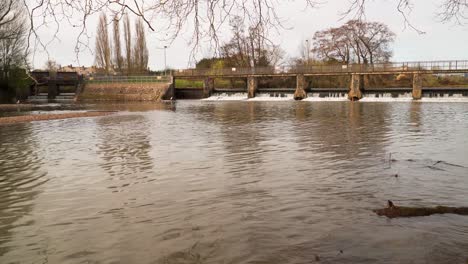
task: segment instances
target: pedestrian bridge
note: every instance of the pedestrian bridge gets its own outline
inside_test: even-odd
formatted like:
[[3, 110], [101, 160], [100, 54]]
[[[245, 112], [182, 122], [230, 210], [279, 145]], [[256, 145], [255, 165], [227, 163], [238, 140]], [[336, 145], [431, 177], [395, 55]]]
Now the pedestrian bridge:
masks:
[[457, 74], [468, 73], [468, 60], [454, 60], [452, 61], [429, 61], [407, 62], [397, 62], [366, 64], [353, 64], [343, 65], [339, 64], [329, 65], [319, 65], [315, 64], [299, 66], [255, 67], [257, 68], [235, 68], [209, 69], [190, 69], [176, 70], [172, 72], [173, 78], [188, 79], [204, 79], [204, 97], [210, 96], [214, 89], [214, 78], [246, 78], [248, 97], [253, 99], [257, 90], [258, 78], [265, 77], [296, 77], [296, 86], [294, 96], [298, 101], [307, 97], [305, 77], [310, 76], [334, 76], [347, 75], [351, 76], [348, 94], [349, 100], [359, 100], [362, 96], [365, 75], [389, 75], [402, 74], [413, 75], [413, 99], [420, 99], [422, 95], [422, 75], [427, 74]]
[[409, 62], [365, 64], [333, 65], [319, 65], [287, 66], [268, 67], [246, 68], [233, 68], [211, 69], [186, 69], [173, 71], [173, 75], [177, 77], [231, 77], [254, 76], [294, 76], [298, 74], [302, 74], [306, 76], [323, 75], [370, 74], [392, 74], [411, 73], [434, 74], [468, 73], [468, 60], [453, 61], [431, 61]]

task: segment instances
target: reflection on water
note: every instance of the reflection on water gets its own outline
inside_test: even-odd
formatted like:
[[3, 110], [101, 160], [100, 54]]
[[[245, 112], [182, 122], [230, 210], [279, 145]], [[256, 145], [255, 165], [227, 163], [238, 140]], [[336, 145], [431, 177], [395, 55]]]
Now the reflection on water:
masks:
[[468, 128], [468, 104], [312, 102], [224, 102], [186, 101], [175, 104], [83, 106], [89, 109], [121, 111], [112, 116], [63, 120], [0, 127], [0, 263], [314, 263], [319, 257], [322, 263], [464, 263], [468, 258], [468, 222], [465, 216], [445, 215], [408, 219], [385, 219], [372, 214], [371, 209], [381, 207], [391, 198], [398, 204], [418, 206], [450, 205], [467, 206], [468, 169], [466, 132]]
[[[34, 225], [35, 221], [31, 214], [36, 196], [41, 192], [42, 185], [48, 181], [47, 171], [42, 168], [43, 162], [43, 157], [40, 149], [37, 144], [37, 139], [33, 133], [32, 124], [19, 124], [11, 126], [0, 126], [0, 202], [0, 257], [10, 250], [14, 250], [17, 245], [14, 241], [18, 231], [28, 226]], [[36, 237], [32, 237], [29, 242], [29, 248], [34, 248], [33, 244], [38, 242], [40, 238]]]
[[[97, 132], [100, 142], [97, 146], [98, 148], [98, 153], [104, 161], [100, 164], [104, 170], [108, 171], [110, 176], [124, 179], [129, 176], [138, 175], [153, 169], [152, 162], [149, 152], [151, 145], [149, 141], [150, 131], [148, 127], [148, 121], [144, 116], [134, 115], [126, 115], [122, 116], [104, 117], [96, 121], [98, 132]], [[133, 129], [126, 129], [131, 126]]]

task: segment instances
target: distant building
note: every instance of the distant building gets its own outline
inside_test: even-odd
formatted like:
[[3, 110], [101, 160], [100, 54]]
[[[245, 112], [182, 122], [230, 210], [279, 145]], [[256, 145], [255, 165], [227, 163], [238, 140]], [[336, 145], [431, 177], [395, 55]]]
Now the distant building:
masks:
[[76, 72], [80, 75], [88, 76], [95, 75], [98, 71], [98, 69], [94, 66], [88, 67], [80, 66], [66, 65], [68, 66], [60, 67], [58, 70], [58, 71], [63, 72]]

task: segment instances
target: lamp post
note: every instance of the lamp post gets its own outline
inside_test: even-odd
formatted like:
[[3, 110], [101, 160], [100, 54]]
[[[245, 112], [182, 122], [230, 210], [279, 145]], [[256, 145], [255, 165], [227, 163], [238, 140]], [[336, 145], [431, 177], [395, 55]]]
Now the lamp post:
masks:
[[166, 75], [167, 65], [166, 52], [167, 46], [164, 46], [164, 75]]
[[310, 50], [309, 41], [307, 38], [306, 42], [307, 56], [307, 65], [309, 65], [310, 57]]

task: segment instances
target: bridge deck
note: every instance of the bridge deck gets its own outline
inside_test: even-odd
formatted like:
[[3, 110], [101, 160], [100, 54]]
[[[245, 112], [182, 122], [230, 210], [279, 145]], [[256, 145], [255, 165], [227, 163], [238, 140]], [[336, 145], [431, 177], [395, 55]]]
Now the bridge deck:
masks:
[[387, 63], [381, 63], [369, 65], [360, 64], [340, 65], [324, 65], [294, 66], [243, 68], [207, 69], [193, 69], [177, 70], [173, 72], [174, 76], [181, 78], [213, 77], [224, 78], [247, 77], [247, 76], [260, 77], [293, 77], [300, 74], [307, 76], [323, 76], [346, 75], [354, 74], [373, 75], [398, 74], [413, 74], [417, 73], [424, 74], [447, 74], [468, 73], [468, 60], [463, 60], [459, 61], [437, 61], [415, 62]]

